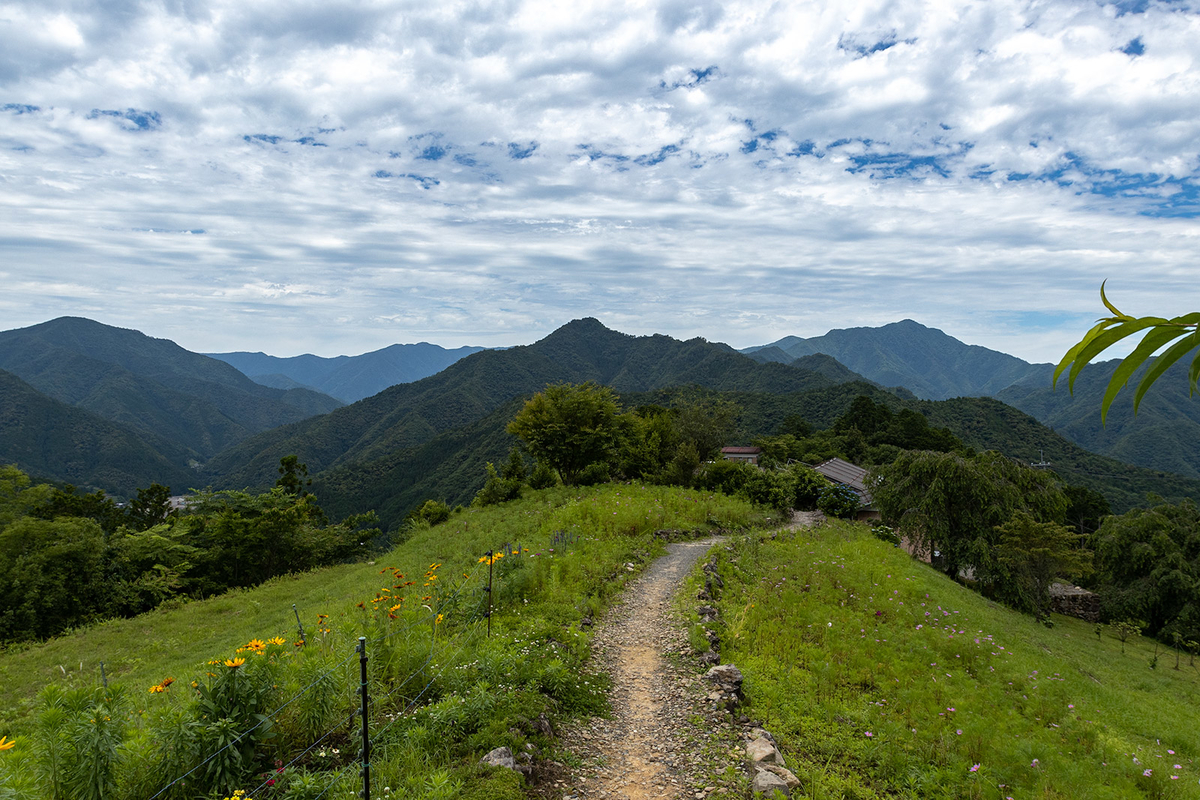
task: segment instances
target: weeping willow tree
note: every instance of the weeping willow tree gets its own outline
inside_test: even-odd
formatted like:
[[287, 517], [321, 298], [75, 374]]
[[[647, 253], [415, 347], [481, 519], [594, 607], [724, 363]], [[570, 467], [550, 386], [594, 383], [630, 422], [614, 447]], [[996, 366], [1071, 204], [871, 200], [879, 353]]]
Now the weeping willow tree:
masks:
[[[1132, 353], [1123, 359], [1110, 380], [1101, 403], [1102, 424], [1106, 419], [1108, 410], [1118, 394], [1138, 369], [1157, 353], [1161, 352], [1149, 367], [1138, 383], [1133, 402], [1135, 414], [1147, 390], [1172, 366], [1187, 354], [1200, 347], [1200, 311], [1168, 319], [1161, 317], [1134, 317], [1120, 311], [1107, 299], [1102, 282], [1100, 299], [1113, 316], [1102, 318], [1068, 351], [1055, 369], [1053, 380], [1055, 387], [1060, 376], [1069, 368], [1068, 386], [1073, 392], [1074, 382], [1084, 367], [1100, 354], [1130, 336], [1142, 334], [1141, 340]], [[1196, 352], [1188, 371], [1189, 394], [1195, 393], [1200, 373], [1200, 352]]]

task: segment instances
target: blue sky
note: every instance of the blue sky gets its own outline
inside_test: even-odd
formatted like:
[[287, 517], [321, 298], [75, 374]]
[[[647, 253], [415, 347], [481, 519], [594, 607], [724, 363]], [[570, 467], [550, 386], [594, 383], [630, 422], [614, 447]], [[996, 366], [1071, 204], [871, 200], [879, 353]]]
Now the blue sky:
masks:
[[201, 351], [262, 350], [278, 355], [359, 353], [396, 342], [501, 345], [530, 342], [573, 318], [591, 315], [626, 333], [700, 336], [741, 346], [908, 318], [1031, 360], [1056, 360], [1100, 314], [1099, 283], [1108, 278], [1110, 297], [1131, 314], [1194, 311], [1200, 218], [1200, 11], [1187, 1], [750, 3], [310, 2], [0, 0], [0, 326], [11, 329], [70, 313], [144, 331]]

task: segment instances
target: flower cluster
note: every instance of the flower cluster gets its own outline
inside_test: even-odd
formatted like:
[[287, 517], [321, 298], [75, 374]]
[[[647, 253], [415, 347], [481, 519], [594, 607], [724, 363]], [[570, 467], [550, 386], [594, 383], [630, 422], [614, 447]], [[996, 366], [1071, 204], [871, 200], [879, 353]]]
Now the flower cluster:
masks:
[[149, 689], [149, 693], [154, 694], [161, 693], [165, 693], [174, 682], [176, 680], [172, 677], [168, 677], [161, 682], [150, 687]]

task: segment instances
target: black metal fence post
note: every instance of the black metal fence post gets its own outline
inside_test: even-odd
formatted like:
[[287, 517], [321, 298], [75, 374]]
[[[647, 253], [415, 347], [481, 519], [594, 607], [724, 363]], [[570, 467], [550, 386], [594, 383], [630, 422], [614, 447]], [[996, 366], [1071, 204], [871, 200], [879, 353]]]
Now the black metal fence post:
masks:
[[489, 570], [487, 592], [487, 609], [486, 613], [487, 621], [487, 636], [490, 637], [491, 633], [492, 623], [491, 619], [492, 615], [492, 591], [493, 579], [494, 551], [488, 551], [488, 556]]
[[306, 644], [306, 640], [302, 623], [295, 603], [292, 606], [297, 620], [299, 635], [299, 639], [302, 646]]
[[104, 688], [108, 688], [107, 679], [103, 660], [100, 663], [100, 667], [102, 682]]
[[366, 641], [366, 637], [359, 637], [358, 651], [360, 655], [361, 688], [360, 686], [361, 700], [362, 776], [363, 788], [360, 794], [363, 800], [370, 800], [370, 750], [368, 704], [368, 683]]

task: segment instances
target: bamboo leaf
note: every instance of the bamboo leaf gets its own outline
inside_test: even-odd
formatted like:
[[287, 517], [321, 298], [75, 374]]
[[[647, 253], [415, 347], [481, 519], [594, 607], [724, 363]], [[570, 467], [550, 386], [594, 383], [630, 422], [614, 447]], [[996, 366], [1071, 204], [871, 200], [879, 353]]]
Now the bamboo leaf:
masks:
[[1053, 377], [1052, 386], [1056, 386], [1057, 381], [1066, 367], [1074, 361], [1080, 351], [1098, 335], [1113, 324], [1117, 324], [1119, 320], [1103, 318], [1085, 334], [1082, 340], [1071, 348], [1064, 356], [1056, 368]]
[[1200, 353], [1199, 351], [1190, 366], [1188, 379], [1189, 381], [1189, 396], [1192, 396], [1196, 390], [1198, 379], [1200, 379]]
[[1106, 416], [1105, 411], [1111, 404], [1132, 375], [1147, 359], [1168, 342], [1190, 333], [1187, 329], [1173, 326], [1164, 326], [1155, 328], [1148, 332], [1133, 352], [1122, 361], [1111, 378], [1102, 401], [1102, 424]]
[[[1134, 398], [1134, 412], [1136, 413], [1141, 400], [1145, 393], [1156, 380], [1171, 366], [1190, 350], [1200, 345], [1200, 329], [1185, 338], [1177, 342], [1158, 358], [1140, 382]], [[1102, 408], [1102, 418], [1108, 409]]]
[[1106, 280], [1102, 282], [1100, 293], [1103, 304], [1112, 312], [1115, 317], [1125, 320], [1133, 319], [1133, 318], [1119, 311], [1107, 298], [1105, 292], [1105, 288]]
[[1146, 328], [1166, 323], [1166, 318], [1146, 317], [1121, 322], [1118, 326], [1103, 332], [1093, 338], [1091, 342], [1078, 353], [1069, 375], [1069, 385], [1073, 390], [1073, 385], [1080, 371], [1097, 355], [1121, 340]]

